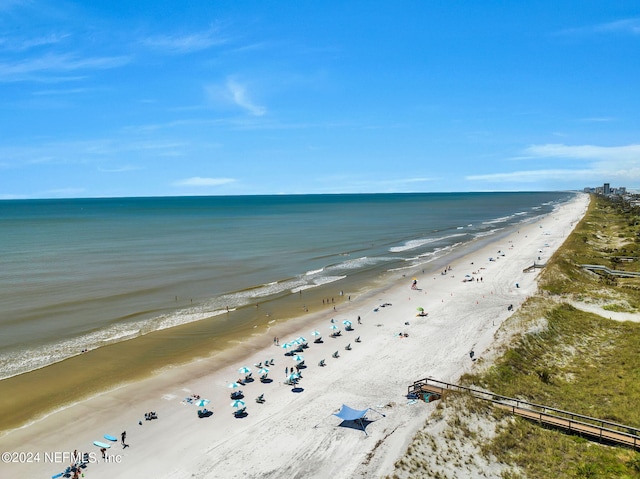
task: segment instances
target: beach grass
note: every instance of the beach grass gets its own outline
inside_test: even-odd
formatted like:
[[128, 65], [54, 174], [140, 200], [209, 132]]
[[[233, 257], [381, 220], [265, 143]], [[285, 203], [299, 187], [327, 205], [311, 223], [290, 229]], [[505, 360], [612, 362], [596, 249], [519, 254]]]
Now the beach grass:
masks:
[[[463, 376], [460, 381], [464, 385], [486, 389], [498, 394], [631, 426], [636, 435], [640, 429], [640, 364], [640, 323], [616, 321], [601, 315], [583, 311], [568, 303], [573, 301], [598, 305], [604, 311], [637, 312], [640, 304], [640, 279], [621, 279], [598, 275], [582, 269], [580, 264], [600, 264], [615, 270], [640, 271], [640, 215], [604, 198], [594, 197], [584, 218], [548, 263], [539, 280], [539, 293], [528, 300], [504, 325], [513, 338], [495, 361], [480, 372]], [[627, 448], [607, 446], [559, 430], [547, 428], [489, 407], [486, 402], [468, 397], [455, 399], [450, 397], [443, 400], [429, 420], [446, 422], [446, 429], [430, 429], [446, 437], [446, 443], [473, 450], [492, 464], [501, 465], [488, 476], [507, 479], [526, 478], [640, 478], [640, 453]], [[423, 477], [455, 477], [466, 472], [449, 460], [448, 475], [437, 464], [453, 456], [443, 453], [438, 441], [424, 431], [417, 433], [404, 457], [397, 462], [394, 477], [412, 477], [412, 468], [428, 449], [433, 456], [422, 472]], [[470, 423], [486, 425], [470, 434]], [[462, 437], [467, 438], [471, 445], [459, 442]], [[483, 475], [481, 468], [476, 470], [478, 477]]]

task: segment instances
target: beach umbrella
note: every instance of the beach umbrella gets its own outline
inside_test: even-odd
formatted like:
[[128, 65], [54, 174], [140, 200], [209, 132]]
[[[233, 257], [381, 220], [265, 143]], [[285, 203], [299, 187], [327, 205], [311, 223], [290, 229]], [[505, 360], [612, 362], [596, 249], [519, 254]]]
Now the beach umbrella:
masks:
[[247, 374], [251, 372], [251, 369], [245, 366], [243, 367], [241, 367], [238, 371], [242, 374]]
[[311, 334], [314, 336], [319, 336], [322, 334], [316, 330], [314, 330]]
[[290, 373], [287, 378], [289, 381], [293, 381], [299, 379], [300, 377], [301, 376], [297, 373]]
[[291, 344], [300, 345], [302, 342], [297, 338], [290, 341]]
[[235, 382], [228, 384], [228, 388], [230, 388], [235, 389], [240, 387], [241, 385], [239, 383]]
[[347, 326], [351, 326], [352, 324], [352, 322], [348, 320], [344, 320], [343, 323], [343, 324]]
[[301, 336], [297, 339], [303, 343], [305, 343], [308, 341], [303, 337]]
[[245, 406], [245, 402], [241, 400], [234, 400], [231, 404], [232, 407], [237, 407], [235, 408], [243, 407]]
[[332, 323], [336, 322], [335, 321], [333, 318], [329, 321]]
[[333, 324], [330, 327], [330, 329], [335, 330], [339, 329], [339, 327], [337, 325]]
[[210, 401], [211, 400], [205, 399], [201, 399], [196, 401], [195, 405], [199, 407], [203, 407], [207, 405]]
[[269, 369], [265, 368], [263, 368], [258, 371], [259, 376], [260, 375], [265, 375], [269, 373]]
[[305, 358], [301, 355], [297, 355], [293, 357], [293, 360], [296, 361], [303, 361], [304, 359]]
[[424, 308], [423, 307], [419, 307], [418, 306], [417, 311], [422, 311], [420, 312], [424, 311]]
[[285, 343], [281, 345], [281, 348], [286, 349], [287, 349], [293, 346], [289, 343]]

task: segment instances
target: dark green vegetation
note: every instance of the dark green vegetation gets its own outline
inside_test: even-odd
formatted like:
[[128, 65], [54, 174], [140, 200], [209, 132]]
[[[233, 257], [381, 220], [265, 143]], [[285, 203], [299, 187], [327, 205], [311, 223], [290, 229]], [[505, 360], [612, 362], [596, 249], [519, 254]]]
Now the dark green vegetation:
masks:
[[[588, 272], [577, 265], [584, 264], [599, 264], [615, 270], [640, 271], [640, 215], [632, 209], [600, 197], [594, 197], [587, 215], [541, 273], [539, 295], [533, 298], [512, 318], [529, 326], [529, 332], [522, 335], [511, 348], [484, 373], [463, 378], [464, 384], [479, 386], [501, 395], [520, 398], [531, 402], [628, 425], [640, 431], [640, 323], [610, 320], [605, 313], [609, 311], [637, 312], [640, 304], [640, 278], [620, 278]], [[504, 473], [502, 477], [558, 478], [640, 478], [640, 453], [624, 448], [601, 445], [557, 430], [547, 429], [523, 419], [516, 418], [501, 422], [496, 438], [483, 446], [483, 453], [497, 457], [500, 462], [516, 466], [523, 474]], [[570, 305], [570, 301], [598, 306], [602, 314], [587, 313]]]

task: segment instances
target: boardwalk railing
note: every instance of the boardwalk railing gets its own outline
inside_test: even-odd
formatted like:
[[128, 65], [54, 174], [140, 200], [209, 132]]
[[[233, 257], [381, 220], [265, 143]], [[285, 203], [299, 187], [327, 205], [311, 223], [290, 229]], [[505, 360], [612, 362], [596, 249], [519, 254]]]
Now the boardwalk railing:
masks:
[[609, 275], [623, 277], [640, 277], [640, 272], [632, 272], [617, 270], [612, 270], [605, 266], [599, 265], [582, 264], [581, 267], [588, 270], [593, 271], [602, 271]]
[[519, 399], [507, 397], [476, 389], [445, 382], [430, 378], [425, 378], [416, 381], [408, 387], [408, 393], [421, 396], [425, 393], [432, 393], [443, 394], [449, 392], [456, 392], [469, 394], [476, 398], [489, 401], [502, 409], [508, 410], [514, 414], [546, 424], [565, 429], [569, 431], [594, 437], [601, 441], [611, 442], [632, 447], [640, 450], [640, 430], [634, 427], [570, 412], [555, 408], [528, 402]]
[[528, 272], [532, 271], [536, 269], [540, 269], [545, 267], [546, 265], [546, 263], [542, 263], [534, 262], [531, 266], [527, 266], [529, 267], [523, 269], [523, 272]]

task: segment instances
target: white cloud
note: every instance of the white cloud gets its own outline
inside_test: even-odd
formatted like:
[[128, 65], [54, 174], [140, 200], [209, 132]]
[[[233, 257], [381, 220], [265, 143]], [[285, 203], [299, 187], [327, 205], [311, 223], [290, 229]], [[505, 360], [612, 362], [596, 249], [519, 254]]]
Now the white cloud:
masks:
[[216, 29], [213, 29], [205, 32], [193, 33], [185, 35], [160, 35], [148, 37], [142, 41], [144, 45], [161, 50], [166, 53], [188, 53], [208, 49], [208, 48], [226, 43], [228, 40], [220, 35]]
[[501, 173], [478, 175], [470, 175], [465, 177], [466, 180], [475, 181], [505, 182], [524, 183], [533, 183], [542, 181], [557, 180], [564, 180], [568, 177], [575, 179], [589, 179], [594, 174], [589, 170], [548, 169], [545, 170], [530, 170]]
[[[530, 169], [519, 171], [467, 176], [466, 180], [477, 181], [510, 182], [530, 183], [548, 181], [558, 181], [562, 182], [575, 181], [589, 182], [616, 181], [622, 184], [628, 184], [640, 182], [640, 145], [635, 144], [620, 146], [572, 145], [554, 144], [532, 145], [524, 149], [524, 155], [516, 159], [529, 161], [544, 160], [552, 160], [559, 164], [559, 168]], [[575, 169], [567, 168], [567, 161], [579, 162], [579, 167]]]
[[588, 118], [584, 118], [580, 119], [580, 121], [585, 122], [608, 122], [615, 121], [615, 118], [609, 117], [590, 117]]
[[576, 35], [609, 33], [618, 33], [636, 35], [640, 35], [640, 18], [629, 18], [600, 24], [574, 28], [568, 28], [557, 33], [560, 35]]
[[233, 80], [227, 80], [227, 88], [235, 104], [246, 110], [254, 116], [263, 116], [266, 112], [266, 108], [253, 103], [248, 94], [245, 85], [240, 84]]
[[141, 170], [142, 168], [137, 166], [127, 165], [125, 166], [114, 168], [108, 168], [100, 167], [99, 166], [98, 171], [108, 173], [119, 173], [133, 171]]
[[629, 33], [635, 35], [640, 34], [640, 18], [630, 18], [607, 23], [598, 25], [594, 27], [594, 30], [598, 32], [614, 32]]
[[40, 73], [61, 72], [81, 70], [104, 69], [108, 69], [120, 67], [130, 62], [130, 58], [126, 56], [106, 57], [90, 57], [82, 58], [69, 54], [60, 55], [56, 54], [48, 54], [43, 56], [15, 62], [10, 62], [0, 63], [0, 81], [19, 81], [27, 79], [32, 79], [32, 76]]
[[576, 159], [583, 159], [599, 161], [615, 161], [636, 162], [640, 160], [640, 144], [634, 144], [623, 146], [618, 146], [606, 147], [591, 145], [584, 145], [570, 146], [562, 144], [545, 144], [543, 145], [532, 145], [526, 148], [523, 152], [531, 158], [553, 158]]
[[217, 178], [195, 177], [179, 180], [173, 183], [174, 186], [187, 186], [192, 187], [215, 186], [219, 186], [235, 182], [237, 180], [230, 178]]
[[231, 104], [241, 108], [253, 116], [263, 116], [267, 111], [266, 107], [258, 105], [253, 101], [247, 89], [247, 85], [239, 82], [235, 79], [229, 78], [224, 85], [209, 85], [205, 87], [205, 91], [210, 102], [219, 105], [227, 105]]

